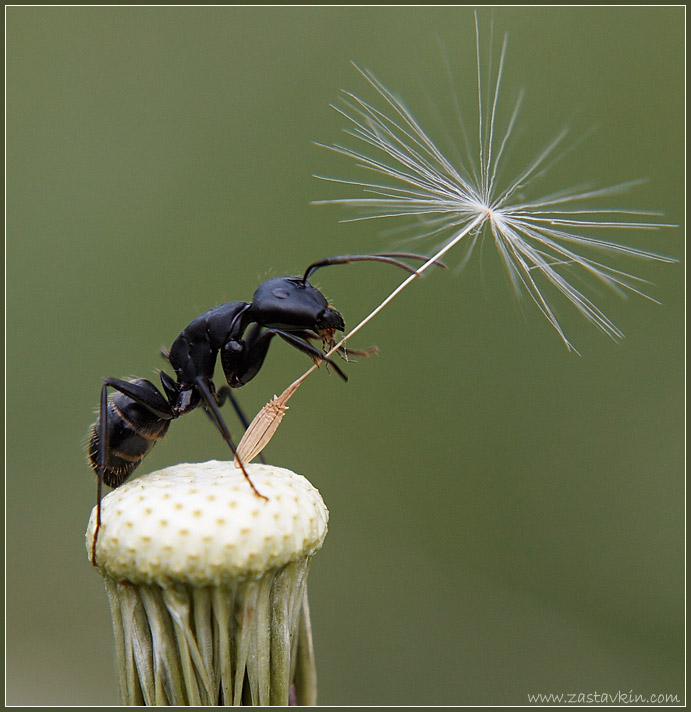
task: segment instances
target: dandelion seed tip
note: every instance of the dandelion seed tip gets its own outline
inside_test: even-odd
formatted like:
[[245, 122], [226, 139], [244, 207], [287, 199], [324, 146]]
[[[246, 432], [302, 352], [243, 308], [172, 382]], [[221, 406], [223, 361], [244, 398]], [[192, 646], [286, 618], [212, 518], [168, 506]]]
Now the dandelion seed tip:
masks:
[[[247, 473], [258, 490], [270, 498], [266, 505], [259, 508], [256, 496], [248, 484], [241, 470], [231, 462], [210, 461], [203, 463], [178, 465], [145, 475], [110, 492], [101, 502], [101, 524], [96, 545], [96, 559], [101, 572], [114, 580], [165, 585], [176, 582], [198, 585], [213, 585], [233, 578], [259, 575], [265, 571], [314, 554], [321, 546], [327, 531], [328, 512], [318, 491], [303, 477], [283, 468], [259, 464], [245, 465]], [[96, 523], [96, 510], [94, 506], [86, 533], [86, 547], [90, 558]], [[217, 493], [219, 484], [224, 487], [225, 497], [210, 497], [210, 491]], [[174, 497], [165, 497], [163, 489], [173, 493]], [[147, 509], [156, 516], [143, 516]], [[185, 497], [185, 507], [180, 506], [181, 497]]]

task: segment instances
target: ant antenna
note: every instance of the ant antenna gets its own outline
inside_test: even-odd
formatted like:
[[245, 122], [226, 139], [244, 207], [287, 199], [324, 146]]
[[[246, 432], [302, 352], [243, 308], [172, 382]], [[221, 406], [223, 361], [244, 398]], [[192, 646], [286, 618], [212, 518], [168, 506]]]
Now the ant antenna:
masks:
[[[306, 270], [302, 280], [304, 284], [314, 272], [321, 267], [340, 264], [345, 264], [356, 261], [375, 261], [388, 263], [399, 267], [410, 273], [416, 273], [417, 270], [396, 258], [416, 259], [425, 262], [429, 260], [429, 257], [415, 253], [399, 253], [379, 253], [371, 255], [347, 255], [331, 257], [312, 264]], [[442, 261], [435, 260], [433, 264], [446, 269], [446, 265]]]

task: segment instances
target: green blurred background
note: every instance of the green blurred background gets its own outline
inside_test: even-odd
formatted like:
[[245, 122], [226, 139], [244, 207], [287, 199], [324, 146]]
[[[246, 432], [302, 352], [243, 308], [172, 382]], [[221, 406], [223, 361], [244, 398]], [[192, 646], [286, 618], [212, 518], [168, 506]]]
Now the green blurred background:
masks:
[[[351, 61], [371, 69], [418, 113], [454, 125], [445, 66], [447, 56], [464, 102], [474, 103], [475, 60], [472, 10], [462, 8], [9, 7], [7, 19], [7, 703], [97, 705], [117, 702], [109, 614], [101, 580], [87, 562], [82, 538], [97, 489], [81, 449], [105, 376], [151, 376], [163, 365], [158, 354], [194, 316], [222, 301], [249, 300], [257, 284], [269, 276], [299, 272], [310, 262], [331, 254], [392, 248], [377, 223], [339, 224], [344, 213], [309, 201], [343, 194], [312, 174], [355, 176], [354, 167], [312, 143], [340, 141], [345, 123], [329, 106], [342, 88], [369, 95]], [[663, 305], [599, 292], [594, 298], [628, 336], [615, 345], [566, 306], [561, 320], [582, 356], [570, 354], [534, 306], [512, 294], [488, 242], [461, 275], [436, 273], [405, 291], [350, 347], [378, 344], [382, 355], [350, 365], [348, 385], [322, 370], [303, 385], [267, 454], [270, 461], [310, 476], [331, 509], [330, 534], [314, 564], [310, 587], [322, 704], [527, 704], [529, 692], [684, 693], [683, 265], [620, 264], [655, 283], [649, 290]], [[646, 176], [650, 182], [614, 204], [661, 210], [670, 222], [683, 223], [684, 8], [482, 9], [481, 24], [510, 33], [505, 99], [523, 85], [528, 91], [513, 158], [530, 158], [568, 121], [582, 134], [599, 121], [600, 130], [557, 166], [544, 192], [588, 181], [604, 185]], [[321, 271], [316, 281], [352, 326], [401, 279], [395, 269], [379, 265], [356, 265]], [[141, 469], [146, 471], [174, 463], [227, 457], [223, 444], [200, 411], [177, 422]], [[259, 377], [239, 395], [251, 415], [305, 369], [305, 357], [276, 342]], [[682, 228], [620, 239], [682, 258]]]

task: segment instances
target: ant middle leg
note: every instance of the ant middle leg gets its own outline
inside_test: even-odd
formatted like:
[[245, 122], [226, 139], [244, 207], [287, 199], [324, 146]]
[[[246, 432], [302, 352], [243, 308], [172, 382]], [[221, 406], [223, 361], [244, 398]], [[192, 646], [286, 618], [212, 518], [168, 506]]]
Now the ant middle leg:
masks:
[[246, 431], [249, 426], [249, 420], [241, 407], [237, 399], [233, 394], [229, 386], [225, 385], [217, 389], [216, 394], [216, 399], [219, 407], [223, 407], [226, 401], [230, 401], [231, 405]]
[[[226, 400], [229, 400], [245, 431], [249, 426], [249, 420], [241, 407], [237, 399], [233, 394], [229, 386], [225, 385], [214, 391], [210, 388], [210, 390], [220, 409], [225, 405]], [[203, 409], [204, 413], [219, 431], [223, 437], [223, 432], [219, 425], [217, 419], [204, 404]], [[266, 464], [266, 460], [261, 452], [258, 457], [262, 464]]]
[[234, 443], [230, 432], [224, 420], [214, 394], [207, 381], [203, 377], [199, 376], [194, 381], [205, 403], [205, 407], [207, 411], [213, 418], [223, 438], [230, 448], [245, 478], [255, 494], [256, 495], [268, 501], [268, 497], [260, 493], [256, 488], [247, 472], [244, 464], [238, 455], [236, 447]]
[[[250, 422], [243, 410], [238, 400], [233, 394], [229, 386], [225, 385], [217, 389], [215, 396], [219, 407], [223, 407], [227, 399], [230, 402], [234, 410], [245, 430], [249, 427]], [[261, 452], [258, 457], [262, 464], [266, 464], [266, 460]], [[215, 420], [209, 412], [205, 410], [205, 412], [211, 420], [215, 423]]]

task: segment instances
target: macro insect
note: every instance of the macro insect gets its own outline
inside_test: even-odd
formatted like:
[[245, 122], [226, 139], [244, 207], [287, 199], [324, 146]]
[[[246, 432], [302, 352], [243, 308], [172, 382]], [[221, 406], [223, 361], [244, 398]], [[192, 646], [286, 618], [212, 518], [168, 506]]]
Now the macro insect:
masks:
[[[261, 369], [273, 338], [277, 336], [318, 363], [326, 362], [345, 381], [348, 377], [326, 352], [335, 346], [334, 333], [345, 329], [343, 316], [330, 305], [321, 291], [309, 283], [309, 278], [318, 268], [360, 261], [374, 261], [392, 264], [414, 274], [416, 270], [401, 259], [428, 261], [427, 257], [413, 253], [380, 253], [369, 255], [349, 255], [330, 257], [309, 265], [303, 276], [283, 276], [264, 281], [256, 290], [251, 302], [233, 301], [212, 308], [191, 321], [163, 354], [175, 373], [175, 378], [160, 370], [161, 390], [145, 378], [122, 379], [106, 378], [102, 384], [98, 419], [89, 429], [87, 451], [89, 463], [98, 477], [97, 514], [91, 560], [96, 565], [95, 549], [100, 524], [102, 484], [115, 488], [123, 484], [153, 447], [167, 432], [171, 422], [201, 405], [215, 424], [235, 457], [236, 448], [220, 409], [229, 399], [246, 429], [248, 423], [231, 391], [251, 381]], [[219, 355], [227, 385], [217, 390], [213, 381], [214, 369]], [[257, 496], [266, 499], [254, 486], [241, 460], [236, 459], [249, 485]], [[354, 352], [339, 345], [338, 352], [364, 354], [369, 352]], [[323, 352], [309, 342], [321, 341]], [[109, 388], [116, 392], [109, 398]]]

